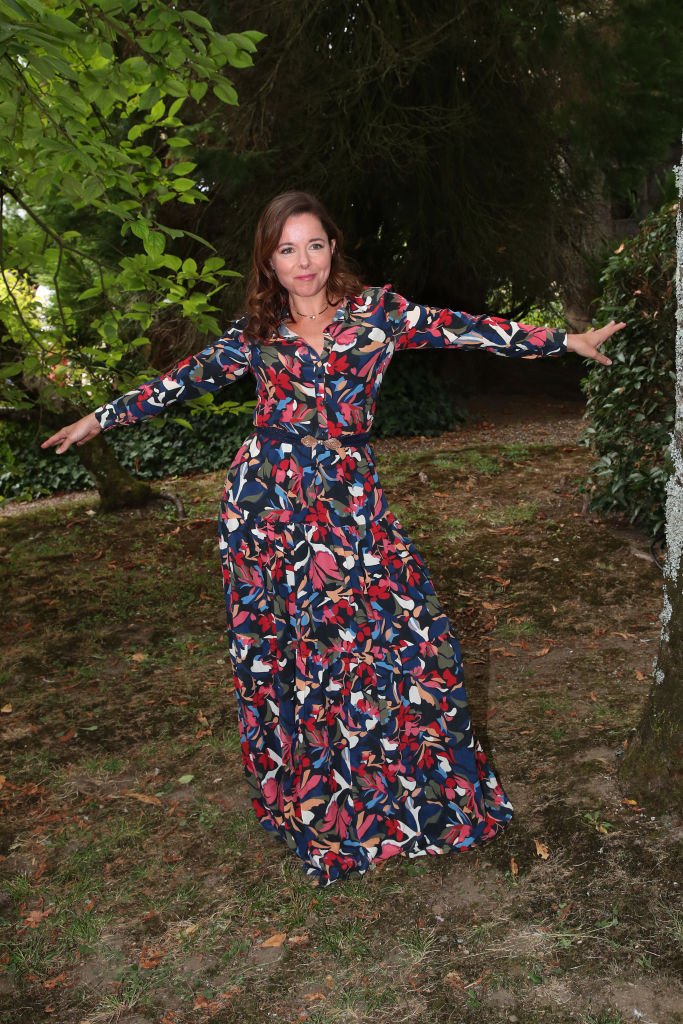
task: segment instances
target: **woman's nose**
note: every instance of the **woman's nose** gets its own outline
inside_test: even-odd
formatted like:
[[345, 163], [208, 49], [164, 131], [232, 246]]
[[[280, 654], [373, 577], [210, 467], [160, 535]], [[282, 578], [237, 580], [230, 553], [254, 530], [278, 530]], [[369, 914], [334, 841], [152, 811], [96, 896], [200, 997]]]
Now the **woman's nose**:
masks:
[[303, 267], [307, 267], [310, 262], [310, 257], [308, 251], [303, 251], [300, 257], [300, 265]]

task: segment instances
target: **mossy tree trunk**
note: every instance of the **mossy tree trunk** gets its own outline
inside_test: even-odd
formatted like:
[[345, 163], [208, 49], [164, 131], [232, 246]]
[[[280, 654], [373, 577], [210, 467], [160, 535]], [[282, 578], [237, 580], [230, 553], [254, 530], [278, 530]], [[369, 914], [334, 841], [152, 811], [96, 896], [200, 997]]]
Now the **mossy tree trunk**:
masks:
[[123, 508], [140, 507], [144, 505], [156, 494], [149, 482], [135, 477], [121, 465], [112, 449], [102, 436], [97, 436], [86, 444], [77, 448], [77, 453], [81, 461], [95, 481], [100, 498], [100, 507], [102, 511], [115, 511]]
[[620, 777], [631, 794], [650, 809], [683, 810], [683, 212], [683, 159], [677, 171], [680, 198], [677, 222], [677, 256], [676, 417], [671, 439], [672, 472], [667, 484], [666, 521], [666, 556], [660, 644], [655, 666], [653, 687], [641, 722], [625, 753]]
[[[107, 512], [127, 508], [141, 507], [158, 495], [150, 483], [135, 477], [120, 463], [117, 456], [102, 434], [81, 445], [77, 445], [73, 448], [81, 462], [94, 479], [100, 498], [100, 509]], [[71, 423], [80, 418], [82, 412], [66, 400], [61, 403], [60, 413], [54, 417], [55, 428]]]

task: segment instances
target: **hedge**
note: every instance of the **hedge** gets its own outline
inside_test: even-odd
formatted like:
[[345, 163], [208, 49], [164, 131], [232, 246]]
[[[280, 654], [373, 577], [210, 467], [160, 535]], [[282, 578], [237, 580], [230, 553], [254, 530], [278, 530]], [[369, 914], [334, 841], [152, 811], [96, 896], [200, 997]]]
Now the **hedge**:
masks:
[[[236, 415], [228, 411], [230, 404], [251, 402], [253, 409], [254, 383], [250, 375], [245, 375], [222, 392], [223, 404], [216, 406], [220, 413], [197, 410], [189, 417], [187, 404], [171, 408], [167, 413], [139, 425], [111, 430], [106, 436], [124, 466], [141, 478], [155, 479], [197, 471], [212, 471], [228, 467], [237, 449], [252, 427], [252, 410], [243, 411]], [[453, 428], [465, 418], [450, 395], [435, 380], [435, 353], [407, 352], [391, 363], [381, 387], [373, 433], [377, 437], [397, 436], [436, 435]], [[73, 450], [57, 457], [53, 450], [41, 450], [40, 443], [50, 432], [33, 427], [4, 424], [0, 431], [0, 499], [29, 500], [54, 493], [93, 488], [92, 480]], [[191, 430], [179, 420], [192, 422]]]
[[648, 531], [655, 540], [663, 536], [665, 521], [665, 484], [671, 470], [669, 447], [675, 412], [675, 307], [676, 206], [669, 204], [645, 218], [637, 235], [623, 243], [609, 260], [601, 278], [603, 288], [596, 318], [600, 324], [613, 320], [624, 320], [628, 327], [608, 342], [604, 349], [613, 361], [610, 368], [596, 364], [581, 383], [587, 398], [586, 415], [587, 423], [579, 442], [590, 448], [596, 457], [584, 485], [592, 511], [617, 516]]

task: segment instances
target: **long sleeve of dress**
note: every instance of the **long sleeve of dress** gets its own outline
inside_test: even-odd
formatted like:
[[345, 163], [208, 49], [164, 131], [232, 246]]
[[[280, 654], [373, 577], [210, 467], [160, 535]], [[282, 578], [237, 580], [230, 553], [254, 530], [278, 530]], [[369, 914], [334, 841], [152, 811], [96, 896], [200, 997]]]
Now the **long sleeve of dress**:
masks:
[[568, 352], [566, 331], [528, 325], [488, 315], [474, 315], [445, 308], [436, 308], [415, 303], [392, 291], [386, 285], [384, 299], [386, 318], [396, 342], [396, 351], [424, 347], [443, 348], [482, 349], [497, 355], [530, 359], [564, 355]]
[[235, 321], [221, 337], [196, 354], [187, 357], [175, 364], [170, 370], [102, 405], [93, 411], [103, 430], [152, 417], [162, 412], [174, 403], [198, 397], [204, 394], [218, 390], [242, 376], [249, 369], [248, 346], [239, 321]]

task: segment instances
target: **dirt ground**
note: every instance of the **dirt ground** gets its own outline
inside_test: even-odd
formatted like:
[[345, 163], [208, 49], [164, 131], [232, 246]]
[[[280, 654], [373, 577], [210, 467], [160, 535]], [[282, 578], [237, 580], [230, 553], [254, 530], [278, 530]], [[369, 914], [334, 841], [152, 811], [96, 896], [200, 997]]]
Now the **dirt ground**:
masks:
[[398, 857], [363, 878], [318, 889], [309, 885], [295, 857], [255, 821], [242, 774], [214, 525], [223, 472], [175, 479], [190, 513], [182, 522], [169, 507], [99, 516], [89, 494], [5, 508], [0, 517], [3, 562], [1, 727], [5, 756], [0, 782], [3, 940], [0, 1020], [13, 1024], [144, 1024], [307, 1022], [311, 1024], [626, 1024], [683, 1023], [683, 935], [681, 822], [637, 804], [618, 782], [619, 760], [647, 697], [659, 633], [662, 578], [643, 533], [587, 515], [581, 485], [591, 455], [577, 444], [583, 407], [574, 399], [526, 402], [502, 396], [472, 405], [473, 421], [442, 437], [376, 441], [380, 472], [390, 503], [424, 557], [462, 645], [474, 724], [516, 810], [510, 829], [483, 849], [409, 861]]

